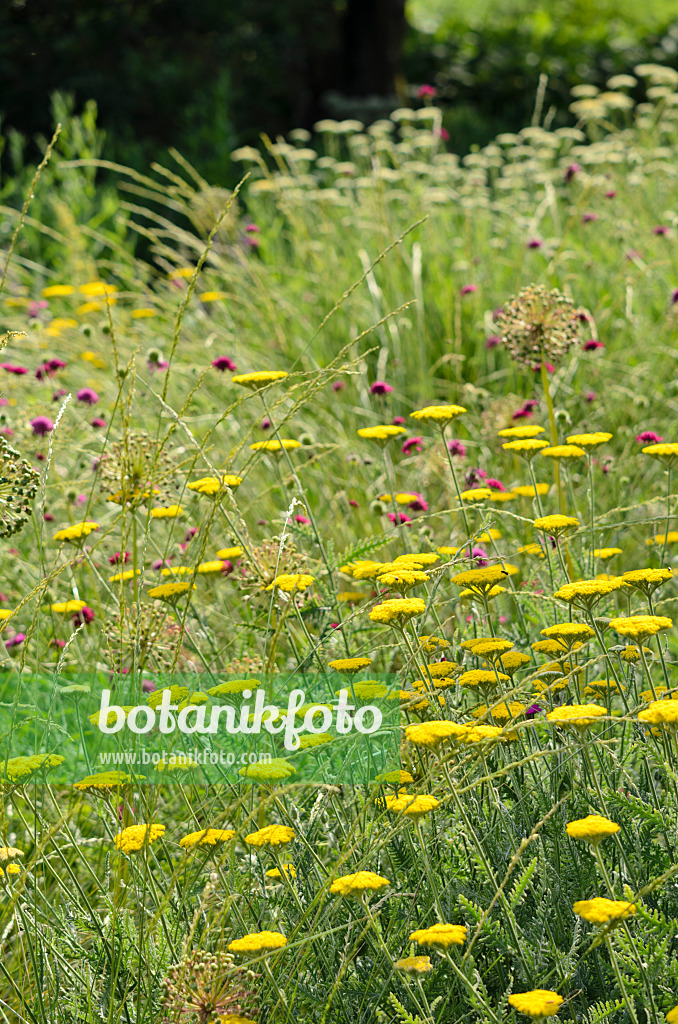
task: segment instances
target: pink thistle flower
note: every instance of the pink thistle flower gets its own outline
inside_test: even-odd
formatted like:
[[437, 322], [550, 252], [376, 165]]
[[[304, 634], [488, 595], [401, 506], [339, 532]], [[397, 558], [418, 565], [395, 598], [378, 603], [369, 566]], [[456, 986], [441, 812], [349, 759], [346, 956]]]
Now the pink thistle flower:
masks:
[[585, 212], [582, 216], [581, 221], [583, 224], [597, 221], [599, 219], [597, 214], [592, 212]]
[[335, 381], [332, 385], [332, 390], [336, 392], [340, 391], [344, 389], [346, 385], [344, 381]]
[[49, 303], [45, 300], [33, 300], [29, 303], [27, 312], [29, 319], [36, 319], [40, 316], [40, 311], [48, 308]]
[[[548, 362], [544, 363], [545, 368], [548, 373], [552, 373], [555, 371], [555, 367]], [[535, 364], [533, 367], [534, 372], [540, 372], [542, 364]]]
[[446, 142], [450, 140], [450, 132], [444, 127], [440, 127], [435, 133], [441, 140]]
[[392, 424], [398, 426], [405, 425], [406, 421], [405, 417], [401, 416], [395, 416], [392, 420]]
[[526, 247], [530, 249], [538, 249], [543, 246], [543, 242], [541, 238], [535, 237], [536, 238], [529, 239], [526, 244]]
[[1, 434], [6, 437], [12, 437], [14, 432], [12, 428], [8, 427], [2, 427], [4, 428], [0, 429], [0, 434]]
[[52, 401], [58, 401], [69, 392], [64, 388], [62, 388], [55, 391], [52, 396]]
[[413, 501], [408, 504], [408, 508], [413, 511], [425, 512], [429, 510], [429, 505], [421, 495], [416, 492], [411, 492], [417, 496]]
[[21, 644], [26, 640], [26, 634], [22, 633], [16, 633], [10, 640], [5, 641], [5, 645], [8, 650]]
[[466, 284], [461, 287], [460, 292], [462, 296], [470, 294], [477, 292], [478, 288], [477, 284]]
[[47, 416], [39, 416], [29, 422], [34, 434], [39, 436], [43, 436], [51, 432], [54, 428], [54, 423]]
[[653, 234], [657, 236], [665, 236], [670, 234], [670, 228], [665, 225], [659, 225], [653, 228]]
[[597, 395], [594, 391], [590, 391], [585, 394], [585, 401], [588, 403], [595, 401], [597, 397]]
[[498, 480], [496, 478], [486, 477], [484, 481], [485, 485], [490, 488], [494, 490], [502, 491], [502, 492], [506, 490], [505, 486]]
[[418, 453], [422, 451], [423, 436], [415, 436], [407, 439], [403, 444], [401, 448], [402, 453], [406, 455], [411, 454], [413, 450]]
[[385, 382], [379, 381], [375, 381], [370, 388], [370, 394], [384, 395], [393, 392], [394, 388], [390, 385]]
[[91, 422], [91, 426], [98, 429], [106, 427], [106, 420], [100, 417], [95, 417]]
[[232, 372], [236, 370], [236, 365], [231, 359], [225, 356], [220, 356], [212, 361], [212, 367], [222, 372], [228, 370]]
[[461, 441], [455, 439], [447, 442], [447, 447], [450, 455], [454, 457], [465, 458], [467, 449]]
[[85, 494], [81, 494], [77, 496], [75, 504], [79, 506], [81, 506], [87, 502], [87, 495]]
[[403, 513], [397, 513], [397, 518], [395, 513], [391, 512], [387, 514], [389, 521], [394, 525], [397, 523], [404, 525], [409, 525], [412, 521], [410, 517]]
[[125, 551], [126, 552], [118, 552], [108, 557], [109, 564], [113, 565], [121, 563], [125, 564], [129, 561], [131, 556], [129, 552]]
[[308, 517], [298, 514], [300, 515], [295, 515], [294, 520], [297, 523], [301, 525], [310, 525], [311, 521]]
[[678, 288], [677, 288], [673, 290], [671, 298], [671, 303], [674, 304], [678, 301]]
[[79, 390], [76, 396], [78, 401], [82, 402], [84, 404], [91, 406], [98, 403], [99, 399], [99, 394], [93, 389], [88, 387]]
[[43, 516], [44, 520], [48, 522], [54, 521], [54, 516], [49, 512], [45, 512]]
[[354, 499], [349, 499], [349, 503], [350, 507], [357, 508], [361, 507], [360, 506], [359, 502]]
[[95, 612], [88, 606], [86, 605], [72, 616], [72, 621], [78, 625], [82, 623], [87, 624], [91, 623], [95, 617]]
[[18, 376], [22, 376], [28, 373], [28, 369], [22, 366], [17, 365], [9, 363], [0, 363], [0, 367], [9, 373]]
[[636, 441], [641, 444], [654, 444], [662, 441], [663, 437], [652, 431], [647, 430], [636, 435]]
[[254, 233], [258, 234], [260, 232], [260, 228], [254, 223], [250, 223], [245, 226], [245, 231], [249, 233]]
[[271, 421], [269, 417], [264, 417], [259, 424], [259, 429], [264, 430], [264, 431], [270, 429], [272, 425]]
[[582, 347], [584, 351], [592, 351], [601, 348], [605, 348], [604, 344], [596, 339], [590, 339], [584, 343]]
[[567, 167], [565, 171], [564, 178], [565, 182], [568, 183], [581, 171], [581, 167], [578, 163], [574, 162]]
[[486, 339], [485, 346], [486, 349], [493, 349], [501, 344], [501, 338], [496, 335], [491, 335]]
[[605, 193], [605, 198], [610, 199], [615, 198], [616, 196], [616, 191], [614, 190], [610, 190], [606, 192]]
[[422, 84], [417, 90], [417, 95], [416, 93], [418, 99], [433, 99], [437, 93], [435, 87], [429, 84]]

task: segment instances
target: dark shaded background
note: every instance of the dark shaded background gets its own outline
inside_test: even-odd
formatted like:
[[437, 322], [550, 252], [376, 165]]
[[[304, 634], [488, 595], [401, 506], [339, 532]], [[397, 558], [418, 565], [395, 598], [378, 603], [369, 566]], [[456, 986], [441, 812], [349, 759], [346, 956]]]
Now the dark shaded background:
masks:
[[549, 75], [544, 107], [553, 106], [554, 124], [568, 121], [569, 86], [587, 80], [603, 86], [607, 77], [647, 59], [675, 63], [678, 40], [675, 3], [651, 25], [595, 15], [590, 0], [534, 0], [526, 14], [486, 19], [481, 31], [465, 22], [465, 4], [451, 2], [449, 20], [433, 37], [407, 25], [403, 0], [185, 0], [0, 0], [0, 113], [4, 134], [49, 135], [53, 121], [50, 98], [55, 91], [72, 94], [76, 112], [91, 98], [98, 104], [100, 126], [106, 130], [105, 156], [143, 169], [173, 144], [211, 181], [229, 182], [229, 154], [237, 145], [256, 143], [262, 131], [274, 136], [296, 127], [311, 127], [320, 116], [355, 116], [369, 121], [404, 103], [415, 103], [418, 84], [435, 83], [453, 148], [462, 153], [498, 132], [518, 129], [531, 120], [540, 73]]

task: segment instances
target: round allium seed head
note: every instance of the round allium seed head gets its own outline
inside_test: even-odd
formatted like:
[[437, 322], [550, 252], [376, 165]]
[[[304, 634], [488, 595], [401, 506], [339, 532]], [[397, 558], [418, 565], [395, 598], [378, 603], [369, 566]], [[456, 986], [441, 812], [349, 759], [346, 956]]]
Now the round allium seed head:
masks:
[[496, 320], [498, 334], [515, 360], [531, 367], [545, 359], [555, 364], [562, 360], [571, 346], [578, 340], [581, 327], [578, 311], [571, 299], [557, 289], [548, 290], [542, 285], [531, 284], [520, 291], [518, 295], [504, 305]]
[[39, 480], [39, 474], [4, 439], [0, 436], [0, 537], [8, 537], [21, 531], [27, 523], [30, 516], [30, 503], [35, 496]]

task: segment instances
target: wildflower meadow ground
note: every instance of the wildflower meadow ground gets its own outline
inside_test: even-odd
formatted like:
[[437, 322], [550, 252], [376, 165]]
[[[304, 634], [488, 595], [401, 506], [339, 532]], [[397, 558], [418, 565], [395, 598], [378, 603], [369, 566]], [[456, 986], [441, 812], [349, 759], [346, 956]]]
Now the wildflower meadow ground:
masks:
[[[648, 64], [572, 99], [579, 126], [551, 131], [549, 111], [535, 112], [535, 123], [461, 159], [446, 150], [434, 105], [371, 124], [333, 121], [234, 153], [244, 178], [234, 192], [208, 185], [176, 152], [146, 175], [109, 165], [120, 186], [99, 186], [96, 134], [76, 117], [64, 125], [18, 201], [2, 207], [0, 475], [1, 593], [0, 1013], [3, 1021], [42, 1024], [368, 1024], [502, 1024], [528, 1020], [649, 1024], [678, 1021], [678, 693], [674, 566], [678, 549], [677, 206], [678, 73]], [[147, 721], [148, 744], [162, 738], [164, 700], [195, 729], [180, 756], [103, 764], [86, 753], [94, 729]], [[250, 759], [252, 710], [287, 686], [312, 694], [297, 749], [281, 748], [273, 729]], [[241, 724], [235, 760], [216, 778], [204, 772], [200, 754], [214, 752], [195, 725], [220, 708]], [[367, 707], [384, 709], [381, 729], [358, 735]], [[636, 105], [627, 92], [640, 78], [647, 100]], [[269, 722], [282, 730], [295, 716], [284, 709]], [[341, 692], [352, 702], [341, 726]]]

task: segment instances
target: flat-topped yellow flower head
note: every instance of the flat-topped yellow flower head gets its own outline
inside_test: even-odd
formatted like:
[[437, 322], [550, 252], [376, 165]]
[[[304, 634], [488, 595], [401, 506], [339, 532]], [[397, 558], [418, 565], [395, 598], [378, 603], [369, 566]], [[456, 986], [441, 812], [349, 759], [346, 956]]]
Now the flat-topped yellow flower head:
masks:
[[274, 825], [267, 826], [246, 836], [245, 841], [248, 845], [260, 848], [268, 846], [277, 847], [288, 843], [294, 840], [295, 836], [294, 830], [288, 826]]
[[546, 717], [550, 723], [566, 727], [573, 727], [582, 732], [592, 724], [599, 717], [605, 716], [609, 713], [606, 708], [593, 703], [585, 704], [564, 705], [549, 712]]
[[269, 591], [276, 589], [288, 593], [293, 593], [303, 591], [312, 585], [315, 581], [315, 577], [309, 574], [301, 573], [295, 574], [283, 574], [276, 577], [265, 589]]
[[495, 585], [504, 580], [510, 573], [500, 564], [477, 569], [467, 570], [452, 577], [451, 582], [457, 586], [467, 588], [480, 596], [487, 595]]
[[416, 930], [409, 935], [409, 940], [421, 945], [444, 949], [454, 945], [463, 945], [467, 937], [467, 930], [466, 926], [445, 923], [441, 923], [422, 929]]
[[434, 750], [445, 740], [457, 741], [462, 739], [468, 730], [467, 726], [445, 720], [438, 720], [407, 726], [405, 730], [405, 737], [408, 742]]
[[647, 709], [641, 710], [638, 714], [638, 720], [642, 722], [656, 726], [661, 725], [666, 726], [672, 732], [678, 731], [678, 700], [668, 699], [670, 700], [661, 699], [663, 700], [652, 701]]
[[249, 446], [250, 450], [255, 451], [264, 451], [274, 453], [280, 453], [283, 451], [292, 451], [302, 446], [300, 441], [293, 439], [269, 439], [263, 441], [255, 442]]
[[148, 595], [153, 598], [171, 601], [189, 592], [189, 590], [197, 590], [196, 586], [187, 581], [176, 581], [158, 585], [148, 590]]
[[570, 529], [574, 529], [580, 526], [580, 522], [576, 518], [559, 514], [553, 514], [547, 516], [541, 517], [534, 520], [533, 525], [535, 529], [554, 537], [558, 537]]
[[344, 674], [350, 675], [358, 672], [370, 666], [372, 659], [368, 657], [350, 657], [344, 658], [336, 659], [328, 663], [328, 667]]
[[257, 371], [243, 374], [237, 374], [230, 379], [233, 383], [256, 390], [274, 382], [284, 379], [289, 375], [284, 371]]
[[643, 448], [642, 453], [647, 454], [663, 462], [665, 465], [670, 466], [678, 459], [678, 443], [656, 443]]
[[418, 598], [398, 598], [385, 601], [373, 607], [368, 614], [371, 621], [386, 624], [396, 623], [401, 624], [414, 616], [424, 614], [426, 607], [425, 601]]
[[554, 594], [555, 598], [589, 609], [597, 604], [599, 600], [621, 588], [625, 585], [622, 578], [613, 576], [606, 579], [582, 580], [563, 585]]
[[451, 404], [447, 405], [431, 405], [415, 411], [409, 415], [416, 420], [427, 422], [433, 422], [441, 425], [445, 425], [466, 412], [466, 408], [458, 405]]
[[92, 521], [88, 521], [70, 526], [58, 531], [54, 535], [54, 540], [58, 542], [64, 542], [82, 539], [86, 537], [91, 533], [100, 529], [100, 525]]
[[330, 886], [330, 893], [345, 896], [359, 896], [365, 892], [376, 892], [391, 884], [388, 879], [370, 871], [360, 871], [337, 878]]
[[498, 432], [498, 436], [503, 438], [520, 439], [533, 438], [540, 434], [545, 432], [545, 428], [537, 425], [523, 425], [503, 429]]
[[391, 425], [380, 425], [376, 426], [368, 427], [358, 429], [357, 433], [359, 437], [370, 440], [374, 440], [381, 443], [385, 443], [399, 435], [405, 433], [405, 428], [401, 426]]
[[280, 949], [287, 945], [287, 939], [282, 933], [275, 931], [268, 931], [267, 930], [257, 933], [250, 933], [238, 939], [231, 941], [228, 946], [229, 952], [244, 954], [255, 954]]
[[[536, 454], [548, 447], [548, 442], [537, 438], [518, 438], [502, 444], [502, 448], [507, 451], [518, 455], [528, 460], [532, 459]], [[513, 493], [520, 493], [515, 488]]]
[[582, 457], [586, 454], [582, 448], [575, 445], [565, 444], [567, 445], [556, 445], [543, 448], [540, 454], [547, 457], [558, 460], [565, 459], [573, 459]]
[[613, 437], [612, 433], [606, 432], [591, 432], [569, 435], [566, 440], [568, 444], [584, 448], [591, 448], [607, 442]]
[[576, 915], [593, 924], [605, 924], [612, 921], [620, 921], [636, 914], [636, 905], [625, 901], [613, 900], [602, 897], [596, 897], [589, 900], [578, 901], [573, 904], [573, 910]]
[[655, 635], [661, 631], [671, 629], [673, 625], [672, 619], [666, 616], [646, 615], [637, 615], [635, 616], [619, 617], [611, 619], [609, 624], [611, 628], [624, 637], [640, 641], [645, 638]]
[[555, 1015], [559, 1010], [563, 1002], [563, 997], [557, 993], [549, 990], [536, 989], [523, 993], [517, 993], [510, 995], [508, 999], [509, 1005], [521, 1013], [539, 1021]]
[[114, 836], [114, 842], [118, 850], [125, 853], [138, 852], [158, 839], [164, 834], [166, 827], [160, 824], [142, 824], [130, 826]]
[[230, 840], [234, 838], [235, 834], [234, 830], [229, 830], [210, 828], [188, 834], [181, 839], [179, 845], [185, 849], [190, 849], [197, 846], [213, 846]]
[[646, 596], [650, 596], [658, 587], [672, 579], [674, 574], [672, 569], [668, 568], [645, 568], [643, 569], [629, 571], [622, 574], [622, 578], [626, 584], [638, 590]]
[[596, 846], [602, 839], [620, 832], [620, 825], [601, 815], [593, 814], [566, 824], [566, 832], [570, 837], [585, 840]]

